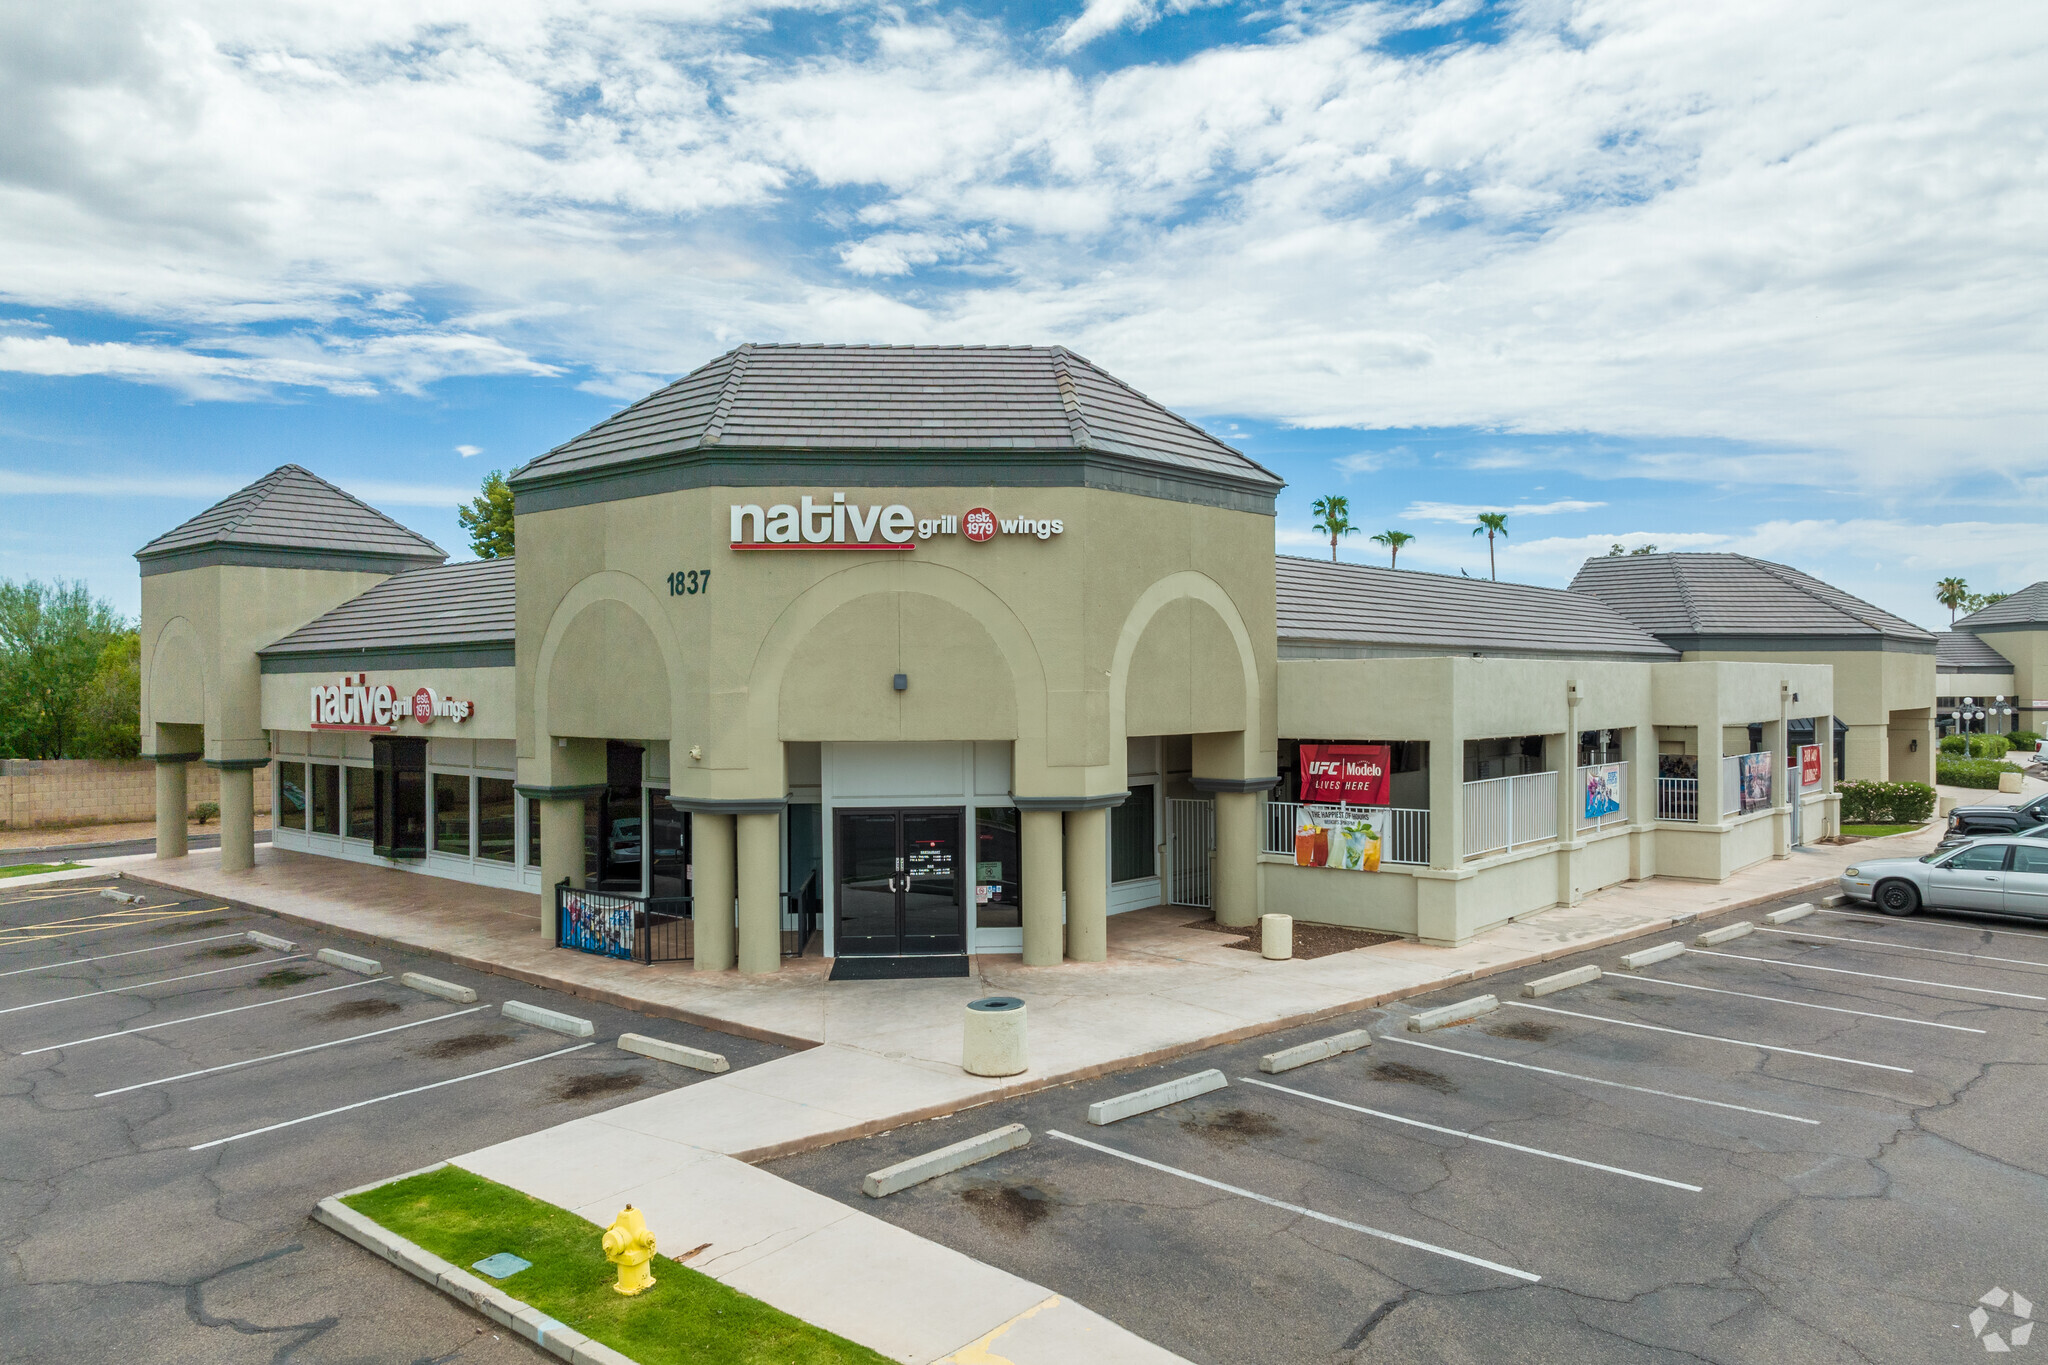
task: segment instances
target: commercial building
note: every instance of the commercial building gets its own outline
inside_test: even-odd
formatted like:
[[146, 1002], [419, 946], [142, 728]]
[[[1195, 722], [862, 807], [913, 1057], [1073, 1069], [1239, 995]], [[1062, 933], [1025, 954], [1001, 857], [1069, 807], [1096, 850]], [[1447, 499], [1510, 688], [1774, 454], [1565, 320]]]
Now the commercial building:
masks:
[[744, 346], [517, 470], [517, 558], [466, 564], [304, 470], [287, 465], [143, 548], [144, 746], [159, 762], [160, 854], [181, 855], [184, 766], [200, 760], [222, 771], [223, 866], [252, 865], [249, 771], [276, 763], [276, 847], [540, 894], [544, 931], [565, 947], [765, 973], [790, 952], [825, 953], [846, 969], [965, 971], [968, 953], [1018, 953], [1031, 965], [1104, 958], [1110, 915], [1165, 903], [1207, 907], [1237, 925], [1268, 909], [1446, 943], [1632, 877], [1718, 878], [1834, 829], [1835, 668], [1830, 657], [1697, 658], [1597, 595], [1275, 557], [1276, 475], [1072, 353], [1058, 348]]
[[2048, 727], [2048, 582], [2037, 582], [1956, 622], [1953, 629], [1938, 636], [1937, 708], [1942, 728], [1950, 732], [2007, 733], [2015, 729], [2039, 732]]

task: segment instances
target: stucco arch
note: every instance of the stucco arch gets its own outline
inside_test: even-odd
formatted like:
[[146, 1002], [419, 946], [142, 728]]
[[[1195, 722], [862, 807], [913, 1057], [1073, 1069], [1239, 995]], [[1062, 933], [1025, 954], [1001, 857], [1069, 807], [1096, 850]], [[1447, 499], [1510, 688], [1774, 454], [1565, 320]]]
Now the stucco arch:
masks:
[[203, 643], [197, 629], [187, 617], [180, 615], [165, 622], [157, 637], [149, 665], [147, 718], [151, 723], [202, 726], [208, 722], [208, 703], [214, 692]]
[[972, 626], [973, 632], [958, 635], [968, 658], [966, 672], [977, 677], [1002, 671], [1011, 717], [1008, 737], [1015, 741], [1015, 769], [1022, 788], [1028, 784], [1027, 774], [1044, 772], [1047, 705], [1044, 666], [1029, 632], [1010, 606], [980, 581], [956, 569], [929, 562], [868, 562], [840, 570], [805, 590], [781, 611], [757, 652], [748, 680], [748, 766], [780, 773], [782, 694], [794, 662], [821, 626], [867, 598], [900, 603], [899, 596], [933, 600], [952, 613], [941, 630]]
[[567, 735], [596, 738], [665, 739], [674, 727], [675, 684], [683, 669], [682, 655], [658, 600], [637, 578], [609, 569], [584, 578], [561, 599], [549, 621], [536, 664], [531, 702], [536, 747], [544, 749], [550, 736]]
[[[1218, 582], [1195, 571], [1180, 571], [1154, 582], [1134, 603], [1121, 628], [1110, 671], [1110, 719], [1114, 738], [1130, 735], [1133, 678], [1140, 678], [1138, 705], [1145, 727], [1139, 733], [1243, 733], [1245, 762], [1250, 762], [1258, 743], [1261, 690], [1256, 651], [1236, 605]], [[1122, 746], [1114, 746], [1111, 763], [1122, 768]], [[1228, 657], [1212, 657], [1217, 646], [1227, 643]]]
[[[1009, 662], [981, 622], [962, 607], [921, 591], [870, 592], [840, 606], [807, 631], [794, 650], [778, 692], [778, 736], [783, 740], [1015, 740], [1018, 731], [1016, 692]], [[897, 693], [890, 682], [896, 673], [904, 674], [908, 687]]]

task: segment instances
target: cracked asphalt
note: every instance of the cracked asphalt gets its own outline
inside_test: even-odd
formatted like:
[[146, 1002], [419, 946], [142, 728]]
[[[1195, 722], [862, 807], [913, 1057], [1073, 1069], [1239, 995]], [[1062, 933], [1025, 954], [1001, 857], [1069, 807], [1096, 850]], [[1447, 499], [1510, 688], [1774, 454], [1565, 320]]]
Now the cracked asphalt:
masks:
[[[319, 1198], [702, 1078], [701, 1074], [616, 1050], [618, 1033], [636, 1030], [724, 1053], [736, 1069], [781, 1055], [780, 1049], [303, 929], [244, 908], [125, 883], [147, 897], [143, 907], [120, 907], [97, 895], [111, 880], [0, 889], [0, 1322], [0, 1362], [491, 1362], [553, 1359], [310, 1219]], [[581, 1041], [502, 1019], [497, 1008], [510, 997], [593, 1020], [595, 1045], [548, 1057]], [[480, 1010], [426, 996], [394, 980], [409, 969], [476, 988]], [[312, 960], [319, 946], [376, 957], [393, 980], [372, 981]], [[246, 928], [293, 940], [307, 956], [292, 958], [239, 940]], [[376, 1103], [379, 1097], [504, 1066], [508, 1069]]]
[[[1672, 932], [1150, 1068], [1071, 1085], [770, 1164], [775, 1173], [1065, 1294], [1189, 1359], [1211, 1365], [1400, 1362], [1880, 1362], [1910, 1365], [2047, 1351], [2006, 1299], [1969, 1318], [1993, 1288], [2048, 1302], [2048, 1051], [2048, 926], [1956, 916], [1886, 918], [1825, 913], [1631, 973], [1617, 971], [1620, 952], [1698, 932]], [[1032, 1129], [1030, 1146], [878, 1201], [858, 1194], [862, 1174], [1010, 1121]], [[1088, 1103], [1209, 1067], [1223, 1070], [1229, 1087], [1103, 1128], [1085, 1122]], [[1278, 1075], [1261, 1075], [1257, 1058], [1281, 1047], [1361, 1026], [1380, 1036], [1372, 1048]], [[1485, 991], [1510, 1003], [1471, 1024], [1419, 1034], [1404, 1030], [1407, 1015]], [[1585, 962], [1605, 968], [1601, 981], [1524, 1001], [1520, 984]]]

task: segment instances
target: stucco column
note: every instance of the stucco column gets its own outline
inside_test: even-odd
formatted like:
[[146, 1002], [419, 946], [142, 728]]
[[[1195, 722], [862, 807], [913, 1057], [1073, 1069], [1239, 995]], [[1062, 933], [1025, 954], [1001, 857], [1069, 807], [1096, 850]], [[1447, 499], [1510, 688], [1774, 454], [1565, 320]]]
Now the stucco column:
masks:
[[694, 927], [694, 967], [701, 971], [725, 970], [734, 966], [735, 911], [734, 906], [736, 886], [734, 816], [697, 812], [691, 814], [692, 912]]
[[585, 879], [584, 804], [581, 797], [566, 798], [533, 798], [539, 805], [542, 906], [540, 930], [546, 943], [552, 947], [558, 940], [556, 888], [566, 878], [571, 888], [582, 889]]
[[742, 972], [758, 974], [778, 971], [781, 957], [780, 811], [749, 811], [734, 817], [737, 827], [737, 965]]
[[187, 835], [187, 761], [182, 757], [174, 759], [159, 759], [156, 764], [155, 778], [156, 858], [183, 858], [188, 854]]
[[1064, 817], [1064, 867], [1067, 908], [1067, 956], [1077, 961], [1104, 961], [1106, 957], [1107, 845], [1108, 812], [1103, 808], [1068, 811]]
[[1696, 745], [1698, 762], [1697, 821], [1702, 825], [1720, 824], [1725, 820], [1722, 775], [1723, 729], [1717, 714], [1702, 719], [1696, 727], [1697, 735]]
[[1847, 728], [1844, 745], [1844, 775], [1846, 780], [1861, 780], [1882, 781], [1889, 780], [1889, 728], [1887, 724], [1851, 725]]
[[1218, 791], [1214, 793], [1216, 848], [1211, 891], [1213, 913], [1219, 925], [1248, 926], [1258, 922], [1260, 911], [1258, 859], [1260, 844], [1260, 794], [1256, 791]]
[[1064, 896], [1063, 820], [1059, 811], [1027, 809], [1020, 812], [1021, 906], [1024, 966], [1057, 966], [1064, 958]]
[[1792, 788], [1787, 767], [1789, 734], [1788, 715], [1790, 700], [1790, 687], [1781, 683], [1779, 712], [1777, 718], [1764, 724], [1764, 744], [1770, 755], [1773, 840], [1773, 856], [1780, 859], [1789, 858], [1791, 847], [1791, 812], [1788, 797]]
[[1821, 833], [1827, 837], [1839, 836], [1840, 830], [1840, 801], [1835, 792], [1834, 771], [1834, 719], [1830, 714], [1814, 717], [1815, 736], [1821, 751], [1821, 791], [1826, 798], [1819, 808], [1823, 827]]
[[1445, 870], [1458, 868], [1463, 862], [1463, 741], [1454, 733], [1446, 732], [1430, 738], [1427, 758], [1429, 781], [1430, 829], [1430, 867]]
[[254, 867], [254, 847], [253, 762], [236, 760], [218, 762], [221, 845], [221, 870], [227, 872], [247, 871]]
[[1566, 727], [1558, 753], [1558, 843], [1556, 904], [1569, 905], [1579, 901], [1575, 877], [1574, 851], [1582, 845], [1577, 819], [1583, 808], [1583, 792], [1577, 781], [1580, 730], [1579, 725], [1580, 696], [1577, 681], [1571, 680], [1566, 683]]

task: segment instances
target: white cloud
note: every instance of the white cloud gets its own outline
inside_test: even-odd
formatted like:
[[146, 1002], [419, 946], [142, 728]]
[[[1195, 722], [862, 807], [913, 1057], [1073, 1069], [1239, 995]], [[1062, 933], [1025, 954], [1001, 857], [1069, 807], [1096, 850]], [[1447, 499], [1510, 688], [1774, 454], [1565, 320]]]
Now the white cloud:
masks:
[[1481, 512], [1506, 513], [1510, 518], [1552, 515], [1584, 512], [1607, 506], [1605, 502], [1570, 499], [1562, 499], [1540, 504], [1462, 504], [1427, 501], [1412, 502], [1401, 514], [1406, 519], [1448, 522], [1473, 522]]
[[[63, 475], [0, 470], [0, 496], [54, 496], [102, 498], [151, 498], [217, 501], [245, 486], [251, 479], [212, 475]], [[355, 481], [336, 478], [330, 480], [373, 506], [450, 507], [468, 502], [476, 493], [473, 489], [457, 486], [416, 484], [388, 481]]]
[[469, 444], [459, 444], [453, 448], [462, 458], [467, 459], [481, 453], [484, 448]]

